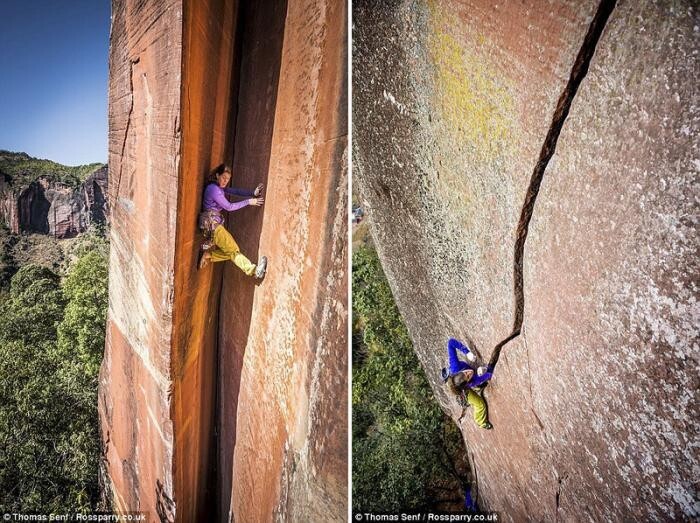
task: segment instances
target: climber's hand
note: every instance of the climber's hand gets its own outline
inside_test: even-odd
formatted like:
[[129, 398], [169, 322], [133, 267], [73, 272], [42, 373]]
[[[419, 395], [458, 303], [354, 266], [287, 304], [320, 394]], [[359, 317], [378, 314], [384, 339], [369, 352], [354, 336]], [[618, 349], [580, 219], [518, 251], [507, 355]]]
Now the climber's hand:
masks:
[[256, 188], [254, 191], [254, 196], [259, 197], [261, 194], [263, 189], [263, 185], [261, 182]]
[[255, 198], [250, 198], [248, 201], [249, 204], [253, 206], [262, 206], [264, 202], [264, 198], [262, 197], [257, 197]]

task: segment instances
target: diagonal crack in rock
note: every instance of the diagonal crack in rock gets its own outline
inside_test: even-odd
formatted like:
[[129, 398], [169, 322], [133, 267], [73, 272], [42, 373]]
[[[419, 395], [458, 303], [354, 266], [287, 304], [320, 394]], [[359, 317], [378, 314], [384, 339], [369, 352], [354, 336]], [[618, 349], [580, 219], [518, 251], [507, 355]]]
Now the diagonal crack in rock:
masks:
[[525, 301], [524, 296], [524, 287], [523, 268], [524, 248], [528, 233], [529, 225], [546, 168], [554, 153], [561, 130], [568, 116], [570, 108], [580, 85], [587, 73], [599, 39], [618, 0], [601, 0], [574, 63], [566, 86], [558, 100], [551, 124], [541, 149], [539, 157], [531, 176], [516, 231], [516, 239], [514, 249], [514, 265], [513, 269], [515, 312], [512, 332], [507, 337], [497, 344], [492, 353], [489, 363], [494, 369], [498, 361], [502, 347], [520, 335], [523, 322]]

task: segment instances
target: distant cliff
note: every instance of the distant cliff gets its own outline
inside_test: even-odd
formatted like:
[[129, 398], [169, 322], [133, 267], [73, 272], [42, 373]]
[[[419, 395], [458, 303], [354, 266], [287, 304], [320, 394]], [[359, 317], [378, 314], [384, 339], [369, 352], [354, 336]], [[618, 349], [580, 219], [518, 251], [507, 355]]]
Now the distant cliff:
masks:
[[0, 221], [4, 222], [13, 233], [25, 232], [49, 234], [57, 238], [69, 238], [85, 231], [93, 223], [104, 223], [108, 220], [107, 199], [108, 170], [105, 164], [93, 164], [70, 167], [46, 160], [36, 159], [24, 153], [0, 151]]
[[369, 217], [372, 237], [421, 363], [443, 408], [457, 420], [462, 410], [441, 385], [440, 370], [446, 361], [445, 341], [452, 335], [468, 341], [485, 362], [498, 359], [493, 380], [485, 392], [494, 430], [480, 430], [467, 415], [461, 422], [482, 507], [499, 511], [502, 521], [679, 521], [698, 518], [698, 350], [698, 144], [700, 113], [697, 78], [699, 50], [697, 5], [692, 2], [619, 2], [610, 14], [611, 2], [444, 0], [358, 0], [353, 3], [353, 181]]

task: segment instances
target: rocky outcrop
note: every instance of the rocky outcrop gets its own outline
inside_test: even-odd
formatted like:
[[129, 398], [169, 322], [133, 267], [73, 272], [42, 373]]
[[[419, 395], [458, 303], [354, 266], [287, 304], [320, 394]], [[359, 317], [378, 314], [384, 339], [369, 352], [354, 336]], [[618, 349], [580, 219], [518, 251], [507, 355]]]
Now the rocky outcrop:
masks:
[[694, 72], [698, 66], [697, 13], [691, 2], [608, 3], [443, 1], [354, 2], [354, 180], [370, 218], [372, 235], [400, 309], [439, 401], [458, 420], [462, 412], [439, 384], [448, 336], [465, 338], [484, 360], [496, 362], [495, 377], [486, 392], [494, 431], [480, 431], [466, 415], [460, 424], [478, 481], [480, 506], [499, 511], [505, 520], [675, 520], [696, 518], [700, 510], [694, 478], [700, 466], [694, 446], [698, 440], [697, 293], [691, 274], [697, 274], [698, 122], [698, 96]]
[[108, 166], [105, 165], [86, 178], [81, 187], [82, 192], [91, 222], [101, 224], [109, 222], [109, 213], [107, 197], [108, 187]]
[[0, 172], [0, 217], [13, 233], [32, 233], [49, 234], [57, 238], [70, 238], [86, 231], [92, 223], [105, 224], [108, 219], [106, 192], [108, 181], [107, 177], [108, 169], [106, 165], [92, 172], [77, 188], [61, 182], [49, 175], [41, 175], [26, 186], [17, 188], [10, 183], [10, 178]]
[[[145, 510], [151, 521], [220, 521], [319, 520], [343, 520], [347, 510], [346, 342], [346, 188], [345, 7], [333, 1], [234, 3], [221, 0], [149, 2], [119, 0], [114, 2], [110, 55], [110, 165], [111, 245], [108, 334], [100, 378], [99, 406], [104, 450], [103, 479], [118, 511]], [[227, 263], [196, 271], [200, 240], [196, 223], [205, 177], [212, 167], [234, 157], [234, 186], [252, 186], [265, 181], [266, 206], [236, 212], [229, 227], [244, 252], [252, 259], [268, 254], [271, 266], [264, 283], [257, 285]]]

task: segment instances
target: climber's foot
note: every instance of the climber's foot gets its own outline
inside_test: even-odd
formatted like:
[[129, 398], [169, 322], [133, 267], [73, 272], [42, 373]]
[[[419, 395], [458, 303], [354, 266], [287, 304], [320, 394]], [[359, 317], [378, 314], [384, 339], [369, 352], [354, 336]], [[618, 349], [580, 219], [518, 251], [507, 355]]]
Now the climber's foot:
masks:
[[256, 267], [255, 272], [255, 278], [259, 279], [263, 279], [265, 277], [267, 265], [267, 257], [263, 256], [264, 257], [261, 257]]
[[476, 361], [476, 357], [473, 352], [468, 352], [466, 355], [466, 359], [471, 362], [475, 362]]
[[200, 254], [200, 258], [198, 266], [200, 270], [201, 269], [205, 268], [209, 263], [211, 260], [211, 255], [210, 253], [205, 251], [201, 251]]
[[482, 428], [488, 430], [493, 429], [493, 427], [491, 423], [489, 422], [485, 422], [487, 423], [483, 425]]

